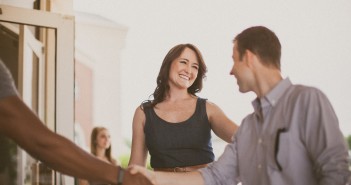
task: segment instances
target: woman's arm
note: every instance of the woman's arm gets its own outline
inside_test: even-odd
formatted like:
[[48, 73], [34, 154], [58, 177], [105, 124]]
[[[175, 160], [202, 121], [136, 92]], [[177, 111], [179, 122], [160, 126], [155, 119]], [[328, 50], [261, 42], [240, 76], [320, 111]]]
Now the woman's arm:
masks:
[[135, 112], [133, 119], [133, 133], [132, 140], [131, 157], [129, 162], [129, 166], [130, 165], [134, 164], [144, 166], [146, 165], [146, 160], [148, 151], [145, 142], [144, 126], [145, 124], [145, 115], [143, 110], [139, 107], [138, 107]]
[[230, 120], [218, 106], [212, 102], [206, 101], [206, 108], [209, 120], [211, 124], [212, 129], [216, 135], [228, 143], [232, 141], [232, 137], [236, 131], [238, 127], [232, 120]]

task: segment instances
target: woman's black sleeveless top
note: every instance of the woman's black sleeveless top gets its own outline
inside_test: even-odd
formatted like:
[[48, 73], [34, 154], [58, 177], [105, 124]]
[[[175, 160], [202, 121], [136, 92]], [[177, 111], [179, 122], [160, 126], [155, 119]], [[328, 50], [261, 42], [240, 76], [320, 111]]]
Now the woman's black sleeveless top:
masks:
[[145, 134], [146, 145], [150, 153], [151, 159], [151, 167], [156, 168], [172, 168], [177, 167], [192, 166], [209, 163], [214, 161], [214, 155], [211, 142], [211, 128], [206, 111], [206, 99], [197, 98], [197, 101], [195, 113], [187, 120], [179, 123], [170, 123], [158, 117], [152, 106], [151, 107], [144, 108], [146, 119], [144, 130]]

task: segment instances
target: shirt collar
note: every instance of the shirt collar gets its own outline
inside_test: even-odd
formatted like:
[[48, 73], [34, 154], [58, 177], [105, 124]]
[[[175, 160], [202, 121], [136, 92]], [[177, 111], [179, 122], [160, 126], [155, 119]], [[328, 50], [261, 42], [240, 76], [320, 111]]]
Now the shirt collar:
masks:
[[258, 110], [267, 106], [275, 106], [277, 103], [279, 99], [283, 94], [292, 84], [289, 78], [287, 77], [279, 82], [268, 94], [261, 98], [262, 99], [256, 98], [253, 102], [252, 100], [252, 104], [255, 110], [255, 112]]

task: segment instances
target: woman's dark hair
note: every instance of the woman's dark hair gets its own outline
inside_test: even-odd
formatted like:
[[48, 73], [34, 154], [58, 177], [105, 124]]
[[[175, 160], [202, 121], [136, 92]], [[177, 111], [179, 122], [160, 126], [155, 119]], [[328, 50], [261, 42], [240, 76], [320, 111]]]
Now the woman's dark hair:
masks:
[[205, 75], [207, 71], [207, 69], [206, 64], [205, 64], [201, 53], [196, 46], [195, 46], [191, 44], [179, 44], [172, 48], [167, 54], [164, 59], [159, 72], [157, 79], [157, 86], [153, 94], [152, 94], [154, 98], [151, 102], [150, 100], [145, 101], [149, 103], [143, 103], [142, 107], [153, 107], [158, 103], [162, 102], [165, 98], [169, 89], [169, 84], [168, 84], [170, 68], [173, 61], [179, 57], [186, 48], [188, 48], [194, 51], [196, 55], [197, 59], [199, 63], [198, 75], [193, 84], [189, 87], [187, 91], [191, 94], [194, 95], [202, 90], [203, 83], [202, 79], [206, 77]]

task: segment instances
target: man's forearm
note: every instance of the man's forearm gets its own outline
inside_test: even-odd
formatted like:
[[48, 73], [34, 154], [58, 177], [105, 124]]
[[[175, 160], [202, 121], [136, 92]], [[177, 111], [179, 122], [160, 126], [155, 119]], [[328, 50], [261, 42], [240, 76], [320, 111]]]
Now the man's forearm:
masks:
[[[112, 165], [108, 163], [102, 161], [87, 153], [79, 148], [74, 144], [65, 138], [58, 139], [53, 139], [59, 141], [59, 143], [53, 144], [47, 146], [42, 149], [37, 149], [37, 151], [42, 151], [38, 153], [34, 152], [38, 155], [36, 157], [46, 163], [53, 168], [66, 174], [73, 176], [82, 178], [87, 179], [94, 182], [107, 182], [113, 184], [117, 184], [117, 178], [118, 170], [117, 166]], [[52, 136], [57, 138], [57, 135]]]
[[6, 136], [12, 139], [34, 157], [44, 162], [54, 169], [69, 175], [95, 181], [102, 181], [114, 184], [117, 182], [117, 174], [118, 170], [116, 166], [111, 165], [100, 160], [87, 153], [77, 146], [74, 143], [63, 137], [54, 133], [44, 126], [42, 122], [38, 118], [16, 95], [11, 97], [5, 98], [0, 101], [0, 132]]

